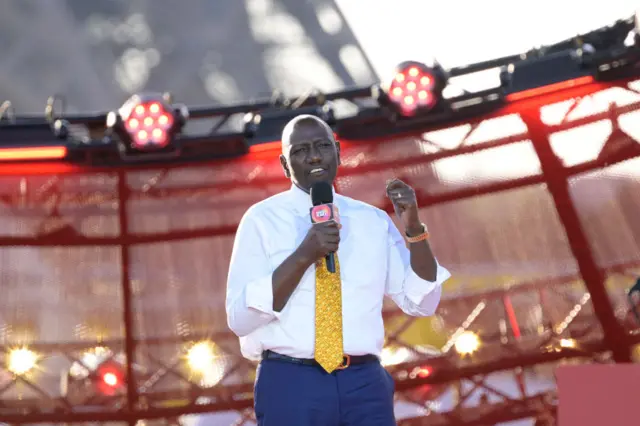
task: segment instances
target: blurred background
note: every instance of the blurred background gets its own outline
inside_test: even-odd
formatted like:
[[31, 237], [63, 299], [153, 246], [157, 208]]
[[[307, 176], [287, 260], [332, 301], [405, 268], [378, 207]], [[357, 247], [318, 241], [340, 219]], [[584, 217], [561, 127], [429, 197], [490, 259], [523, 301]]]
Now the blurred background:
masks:
[[141, 91], [171, 91], [178, 101], [189, 105], [222, 104], [269, 96], [275, 89], [290, 95], [298, 95], [312, 88], [329, 91], [356, 85], [367, 85], [387, 76], [398, 63], [410, 59], [422, 61], [435, 57], [447, 68], [469, 64], [525, 51], [612, 23], [621, 17], [630, 16], [638, 5], [634, 0], [614, 0], [586, 5], [578, 0], [526, 2], [517, 6], [506, 0], [427, 2], [416, 0], [188, 0], [181, 2], [170, 0], [4, 0], [0, 5], [0, 96], [11, 100], [17, 112], [42, 112], [47, 97], [53, 94], [65, 95], [69, 112], [105, 110], [119, 106], [129, 94]]

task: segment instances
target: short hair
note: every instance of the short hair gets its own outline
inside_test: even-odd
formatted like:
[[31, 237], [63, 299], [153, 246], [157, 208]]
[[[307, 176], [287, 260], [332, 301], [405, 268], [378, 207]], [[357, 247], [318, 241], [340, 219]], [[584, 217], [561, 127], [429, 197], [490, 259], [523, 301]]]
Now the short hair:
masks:
[[333, 131], [329, 125], [325, 121], [318, 117], [314, 115], [306, 114], [302, 114], [295, 117], [288, 122], [285, 126], [282, 133], [281, 142], [284, 147], [286, 140], [287, 144], [291, 135], [297, 126], [313, 125], [317, 125], [322, 127], [326, 130], [328, 135], [332, 137], [333, 135]]

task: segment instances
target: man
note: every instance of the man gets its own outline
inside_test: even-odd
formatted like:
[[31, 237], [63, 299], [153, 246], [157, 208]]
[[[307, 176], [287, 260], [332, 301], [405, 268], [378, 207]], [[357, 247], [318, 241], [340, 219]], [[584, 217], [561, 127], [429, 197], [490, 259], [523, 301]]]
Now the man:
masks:
[[[310, 188], [317, 182], [333, 183], [340, 163], [340, 147], [328, 125], [314, 116], [301, 115], [289, 122], [283, 131], [281, 163], [284, 173], [292, 182], [291, 189], [256, 204], [247, 211], [238, 227], [229, 269], [226, 305], [229, 327], [239, 336], [243, 355], [249, 359], [260, 360], [254, 392], [255, 411], [259, 426], [395, 426], [393, 407], [394, 381], [379, 362], [384, 339], [382, 314], [383, 296], [390, 296], [405, 313], [416, 316], [431, 316], [439, 303], [442, 283], [450, 277], [449, 271], [438, 265], [429, 245], [427, 229], [420, 221], [414, 190], [399, 179], [390, 181], [386, 189], [403, 227], [404, 237], [385, 212], [362, 202], [336, 194], [333, 203], [338, 207], [340, 223], [332, 221], [310, 225]], [[328, 253], [336, 253], [336, 273], [328, 273], [324, 260]]]

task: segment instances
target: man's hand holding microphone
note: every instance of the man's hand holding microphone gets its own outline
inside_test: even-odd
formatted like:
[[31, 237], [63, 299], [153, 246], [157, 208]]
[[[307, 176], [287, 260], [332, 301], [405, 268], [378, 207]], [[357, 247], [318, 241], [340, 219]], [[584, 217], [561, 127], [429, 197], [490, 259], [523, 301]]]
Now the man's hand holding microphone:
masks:
[[[341, 227], [337, 208], [333, 204], [333, 192], [331, 186], [325, 182], [318, 182], [312, 187], [310, 192], [313, 204], [310, 213], [313, 225], [308, 232], [299, 249], [310, 265], [324, 256], [327, 262], [327, 269], [331, 272], [335, 271], [334, 253], [338, 250], [340, 239], [339, 231]], [[419, 219], [417, 202], [414, 189], [399, 179], [392, 179], [387, 182], [386, 189], [387, 196], [391, 199], [397, 216], [404, 226], [405, 232], [409, 235], [415, 235], [425, 231]]]
[[313, 206], [310, 211], [312, 225], [300, 246], [274, 271], [272, 279], [273, 297], [273, 308], [277, 313], [282, 310], [300, 281], [303, 275], [309, 267], [324, 257], [327, 264], [327, 270], [335, 273], [335, 253], [338, 249], [340, 241], [340, 227], [337, 208], [333, 204], [333, 191], [331, 185], [326, 182], [318, 182], [310, 190]]
[[327, 263], [327, 269], [331, 272], [335, 272], [335, 253], [338, 249], [340, 241], [340, 236], [339, 232], [341, 227], [337, 208], [333, 204], [333, 191], [331, 185], [325, 182], [318, 182], [311, 188], [310, 192], [313, 206], [310, 210], [310, 214], [312, 225], [301, 245], [299, 249], [311, 263], [312, 263], [324, 257]]
[[300, 246], [300, 250], [312, 263], [319, 259], [323, 258], [332, 253], [337, 252], [340, 241], [340, 236], [339, 232], [341, 225], [332, 220], [327, 222], [317, 223], [312, 226]]
[[[312, 225], [300, 246], [274, 271], [272, 283], [274, 297], [273, 304], [274, 310], [279, 312], [284, 306], [300, 281], [303, 275], [309, 267], [324, 257], [329, 272], [336, 272], [335, 254], [338, 250], [340, 242], [340, 223], [338, 210], [333, 203], [333, 188], [328, 182], [318, 182], [312, 186], [310, 193], [313, 206], [310, 210], [310, 216]], [[386, 193], [393, 203], [397, 215], [403, 224], [405, 233], [409, 236], [414, 236], [426, 231], [419, 220], [415, 191], [407, 184], [397, 179], [391, 179], [386, 186]], [[427, 277], [431, 281], [435, 280], [435, 261], [427, 244], [412, 244], [412, 249], [418, 249], [416, 259], [432, 258], [431, 262], [417, 262], [411, 265], [420, 277]]]

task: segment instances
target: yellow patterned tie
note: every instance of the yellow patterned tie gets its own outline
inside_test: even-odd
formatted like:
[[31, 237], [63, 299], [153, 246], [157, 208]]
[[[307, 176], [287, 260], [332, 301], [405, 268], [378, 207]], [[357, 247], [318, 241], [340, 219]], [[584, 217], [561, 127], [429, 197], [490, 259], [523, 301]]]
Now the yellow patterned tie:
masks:
[[325, 260], [316, 263], [315, 331], [315, 359], [329, 374], [343, 364], [343, 337], [341, 284], [339, 260], [335, 255], [336, 273], [331, 273], [327, 270]]

